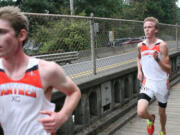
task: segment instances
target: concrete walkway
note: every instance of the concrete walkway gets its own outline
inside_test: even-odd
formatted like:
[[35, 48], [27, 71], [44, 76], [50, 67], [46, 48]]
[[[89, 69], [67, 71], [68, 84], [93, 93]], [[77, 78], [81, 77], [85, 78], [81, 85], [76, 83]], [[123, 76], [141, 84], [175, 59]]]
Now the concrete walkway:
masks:
[[[170, 96], [167, 108], [167, 126], [166, 124], [167, 134], [165, 135], [180, 135], [180, 83], [178, 83], [172, 87], [171, 90]], [[121, 128], [114, 133], [113, 135], [148, 135], [146, 131], [146, 120], [142, 119], [141, 119], [137, 116], [136, 116]], [[154, 135], [159, 135], [160, 129], [161, 129], [160, 126], [158, 112], [158, 104], [156, 101], [152, 103], [149, 108], [149, 112], [151, 112], [155, 113], [156, 117], [155, 124], [155, 130]]]

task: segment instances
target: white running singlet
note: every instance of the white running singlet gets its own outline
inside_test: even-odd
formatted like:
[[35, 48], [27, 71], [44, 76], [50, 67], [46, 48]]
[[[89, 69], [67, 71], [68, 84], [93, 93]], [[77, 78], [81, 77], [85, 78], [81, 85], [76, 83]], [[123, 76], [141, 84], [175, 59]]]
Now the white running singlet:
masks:
[[39, 60], [34, 58], [30, 58], [29, 61], [27, 69], [23, 78], [19, 80], [13, 80], [8, 77], [5, 72], [3, 67], [2, 60], [0, 60], [0, 122], [4, 132], [4, 135], [50, 135], [52, 134], [46, 132], [43, 128], [42, 124], [38, 122], [38, 119], [44, 117], [49, 117], [46, 115], [42, 115], [38, 112], [45, 110], [54, 111], [55, 107], [54, 103], [50, 103], [45, 96], [44, 91], [42, 88], [42, 86], [40, 78], [38, 66]]
[[160, 42], [161, 44], [162, 40], [158, 39], [153, 48], [150, 49], [146, 44], [146, 40], [142, 42], [141, 53], [141, 58], [140, 62], [142, 67], [142, 71], [144, 76], [141, 91], [140, 93], [144, 93], [151, 97], [151, 98], [155, 96], [159, 102], [166, 103], [168, 99], [168, 86], [167, 88], [168, 82], [169, 84], [168, 77], [169, 75], [164, 71], [162, 69], [154, 58], [153, 55], [154, 52], [157, 51], [160, 58]]

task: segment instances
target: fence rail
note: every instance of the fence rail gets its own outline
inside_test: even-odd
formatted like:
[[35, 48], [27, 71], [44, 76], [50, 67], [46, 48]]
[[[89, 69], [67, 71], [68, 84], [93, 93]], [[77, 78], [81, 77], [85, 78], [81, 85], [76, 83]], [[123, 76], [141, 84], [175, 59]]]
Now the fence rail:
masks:
[[66, 63], [64, 64], [68, 63], [72, 63], [72, 61], [77, 60], [78, 60], [79, 53], [76, 51], [72, 52], [59, 53], [47, 54], [42, 55], [38, 55], [34, 56], [34, 57], [47, 60], [48, 61], [54, 61], [59, 64], [61, 64]]

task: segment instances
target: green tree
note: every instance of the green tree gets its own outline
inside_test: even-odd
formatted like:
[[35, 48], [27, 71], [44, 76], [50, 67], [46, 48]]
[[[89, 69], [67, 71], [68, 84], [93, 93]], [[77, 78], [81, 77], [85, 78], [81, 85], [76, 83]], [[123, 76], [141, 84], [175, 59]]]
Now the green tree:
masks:
[[129, 4], [124, 4], [123, 6], [122, 13], [121, 11], [120, 17], [124, 19], [137, 20], [143, 20], [145, 11], [146, 11], [146, 6], [144, 6], [145, 2], [144, 0], [140, 0], [138, 1], [132, 2]]
[[123, 5], [123, 9], [121, 14], [121, 18], [129, 19], [134, 20], [145, 20], [143, 19], [149, 16], [153, 16], [159, 19], [160, 22], [165, 23], [173, 23], [174, 21], [174, 3], [176, 0], [175, 1], [169, 0], [132, 0], [130, 4], [125, 4]]
[[169, 23], [173, 24], [174, 22], [174, 2], [176, 1], [172, 0], [174, 1], [170, 0], [146, 0], [145, 4], [146, 8], [146, 10], [144, 14], [144, 17], [151, 16], [153, 16], [159, 19], [159, 21], [165, 23]]
[[95, 0], [75, 0], [75, 12], [76, 14], [80, 14], [81, 12], [85, 12], [88, 17], [92, 11], [93, 12], [95, 16], [100, 17], [116, 17], [120, 14], [122, 7], [122, 0], [97, 0], [99, 1]]
[[13, 0], [0, 0], [0, 7], [6, 6], [9, 5], [15, 5], [15, 1], [14, 3]]
[[18, 0], [14, 3], [17, 5], [19, 5], [22, 10], [26, 12], [44, 13], [61, 14], [70, 14], [70, 11], [69, 0]]
[[55, 9], [56, 9], [56, 13], [65, 14], [70, 14], [70, 2], [69, 1], [71, 0], [53, 0]]
[[55, 5], [55, 3], [49, 0], [25, 0], [21, 1], [18, 1], [20, 5], [19, 5], [22, 11], [27, 12], [43, 13], [55, 13], [54, 3]]

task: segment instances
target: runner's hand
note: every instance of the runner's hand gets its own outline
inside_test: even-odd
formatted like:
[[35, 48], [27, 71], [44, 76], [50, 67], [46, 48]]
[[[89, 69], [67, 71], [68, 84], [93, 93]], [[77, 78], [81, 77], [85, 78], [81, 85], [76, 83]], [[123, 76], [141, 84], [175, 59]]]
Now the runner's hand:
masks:
[[49, 133], [54, 133], [67, 121], [68, 117], [67, 115], [63, 114], [60, 112], [43, 111], [42, 111], [40, 111], [40, 114], [45, 115], [49, 115], [49, 117], [39, 119], [38, 122], [39, 120], [40, 124], [41, 122], [45, 130]]
[[141, 81], [143, 80], [143, 76], [142, 72], [138, 72], [137, 78]]
[[156, 52], [155, 50], [153, 54], [154, 59], [158, 62], [160, 61], [158, 54], [157, 50]]

